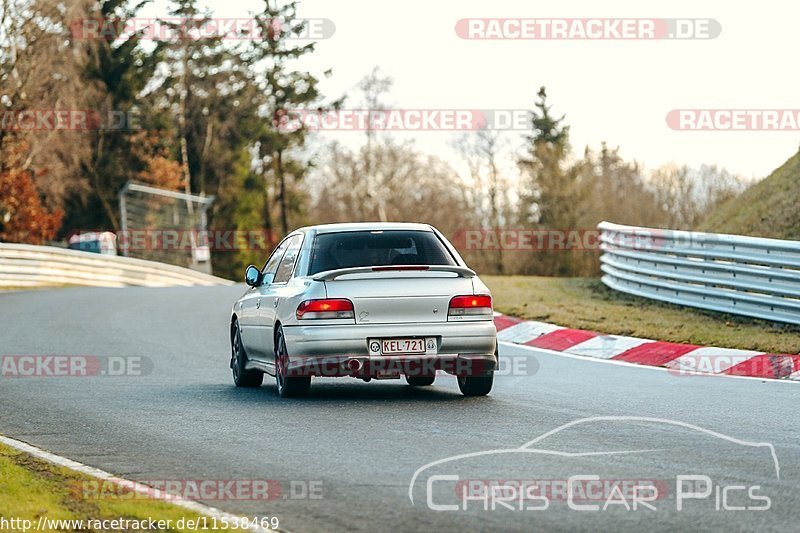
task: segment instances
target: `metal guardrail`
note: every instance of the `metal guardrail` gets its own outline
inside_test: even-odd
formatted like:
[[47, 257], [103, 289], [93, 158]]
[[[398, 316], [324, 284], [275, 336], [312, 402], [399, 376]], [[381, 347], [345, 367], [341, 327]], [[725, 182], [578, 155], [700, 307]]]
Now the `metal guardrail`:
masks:
[[635, 295], [682, 305], [800, 325], [800, 242], [732, 235], [658, 229], [619, 225], [602, 221], [598, 226], [600, 237], [602, 282], [610, 288]]
[[0, 243], [0, 287], [32, 287], [70, 285], [105, 287], [143, 286], [150, 287], [207, 285], [232, 285], [231, 281], [181, 267], [145, 260], [52, 247], [20, 244]]

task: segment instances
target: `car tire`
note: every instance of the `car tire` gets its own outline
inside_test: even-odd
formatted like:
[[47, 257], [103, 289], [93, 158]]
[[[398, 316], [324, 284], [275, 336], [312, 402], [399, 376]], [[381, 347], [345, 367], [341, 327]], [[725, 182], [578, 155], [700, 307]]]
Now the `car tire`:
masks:
[[260, 387], [263, 381], [263, 372], [256, 370], [250, 370], [246, 369], [247, 356], [242, 344], [238, 322], [234, 321], [232, 325], [231, 338], [232, 353], [231, 364], [230, 364], [232, 371], [234, 383], [237, 387], [250, 388], [255, 388]]
[[406, 376], [406, 380], [408, 385], [416, 387], [429, 386], [433, 384], [435, 380], [436, 376], [432, 375], [430, 376]]
[[463, 395], [468, 396], [485, 396], [492, 390], [494, 373], [493, 372], [486, 375], [474, 376], [459, 376], [457, 379], [459, 388]]
[[275, 370], [277, 390], [279, 396], [283, 398], [296, 397], [304, 396], [309, 393], [311, 382], [311, 376], [288, 377], [288, 352], [286, 347], [282, 328], [279, 327], [276, 337], [275, 364]]

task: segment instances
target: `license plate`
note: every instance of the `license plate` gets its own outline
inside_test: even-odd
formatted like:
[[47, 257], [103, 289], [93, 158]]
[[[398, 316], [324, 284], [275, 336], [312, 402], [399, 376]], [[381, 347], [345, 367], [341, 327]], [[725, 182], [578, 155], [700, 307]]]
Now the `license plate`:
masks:
[[426, 354], [426, 343], [424, 338], [413, 338], [401, 339], [385, 339], [381, 341], [381, 352], [384, 355], [399, 354]]

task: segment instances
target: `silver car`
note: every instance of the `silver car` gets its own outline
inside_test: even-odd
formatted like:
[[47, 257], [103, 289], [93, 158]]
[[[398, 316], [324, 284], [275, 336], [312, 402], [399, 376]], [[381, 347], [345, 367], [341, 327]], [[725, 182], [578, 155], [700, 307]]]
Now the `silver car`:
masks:
[[434, 383], [437, 371], [455, 375], [462, 394], [472, 396], [489, 394], [498, 361], [491, 293], [442, 234], [430, 225], [405, 223], [350, 223], [312, 226], [296, 230], [283, 239], [261, 269], [250, 265], [244, 276], [249, 289], [233, 305], [230, 327], [232, 354], [230, 363], [235, 384], [240, 387], [260, 387], [265, 373], [275, 376], [280, 397], [301, 396], [309, 391], [312, 377], [333, 377], [348, 376], [365, 380], [405, 378], [411, 386], [428, 386]]

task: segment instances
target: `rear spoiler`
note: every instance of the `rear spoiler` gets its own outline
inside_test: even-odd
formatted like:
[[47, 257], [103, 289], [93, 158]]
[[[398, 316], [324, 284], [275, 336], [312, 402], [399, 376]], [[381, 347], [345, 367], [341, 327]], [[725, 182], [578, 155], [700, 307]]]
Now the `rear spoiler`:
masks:
[[461, 277], [470, 278], [478, 276], [474, 271], [466, 267], [447, 265], [391, 265], [389, 266], [377, 266], [357, 267], [343, 268], [321, 272], [313, 275], [312, 279], [316, 281], [332, 281], [342, 276], [353, 274], [365, 274], [379, 272], [427, 271], [432, 272], [447, 272], [454, 273]]

